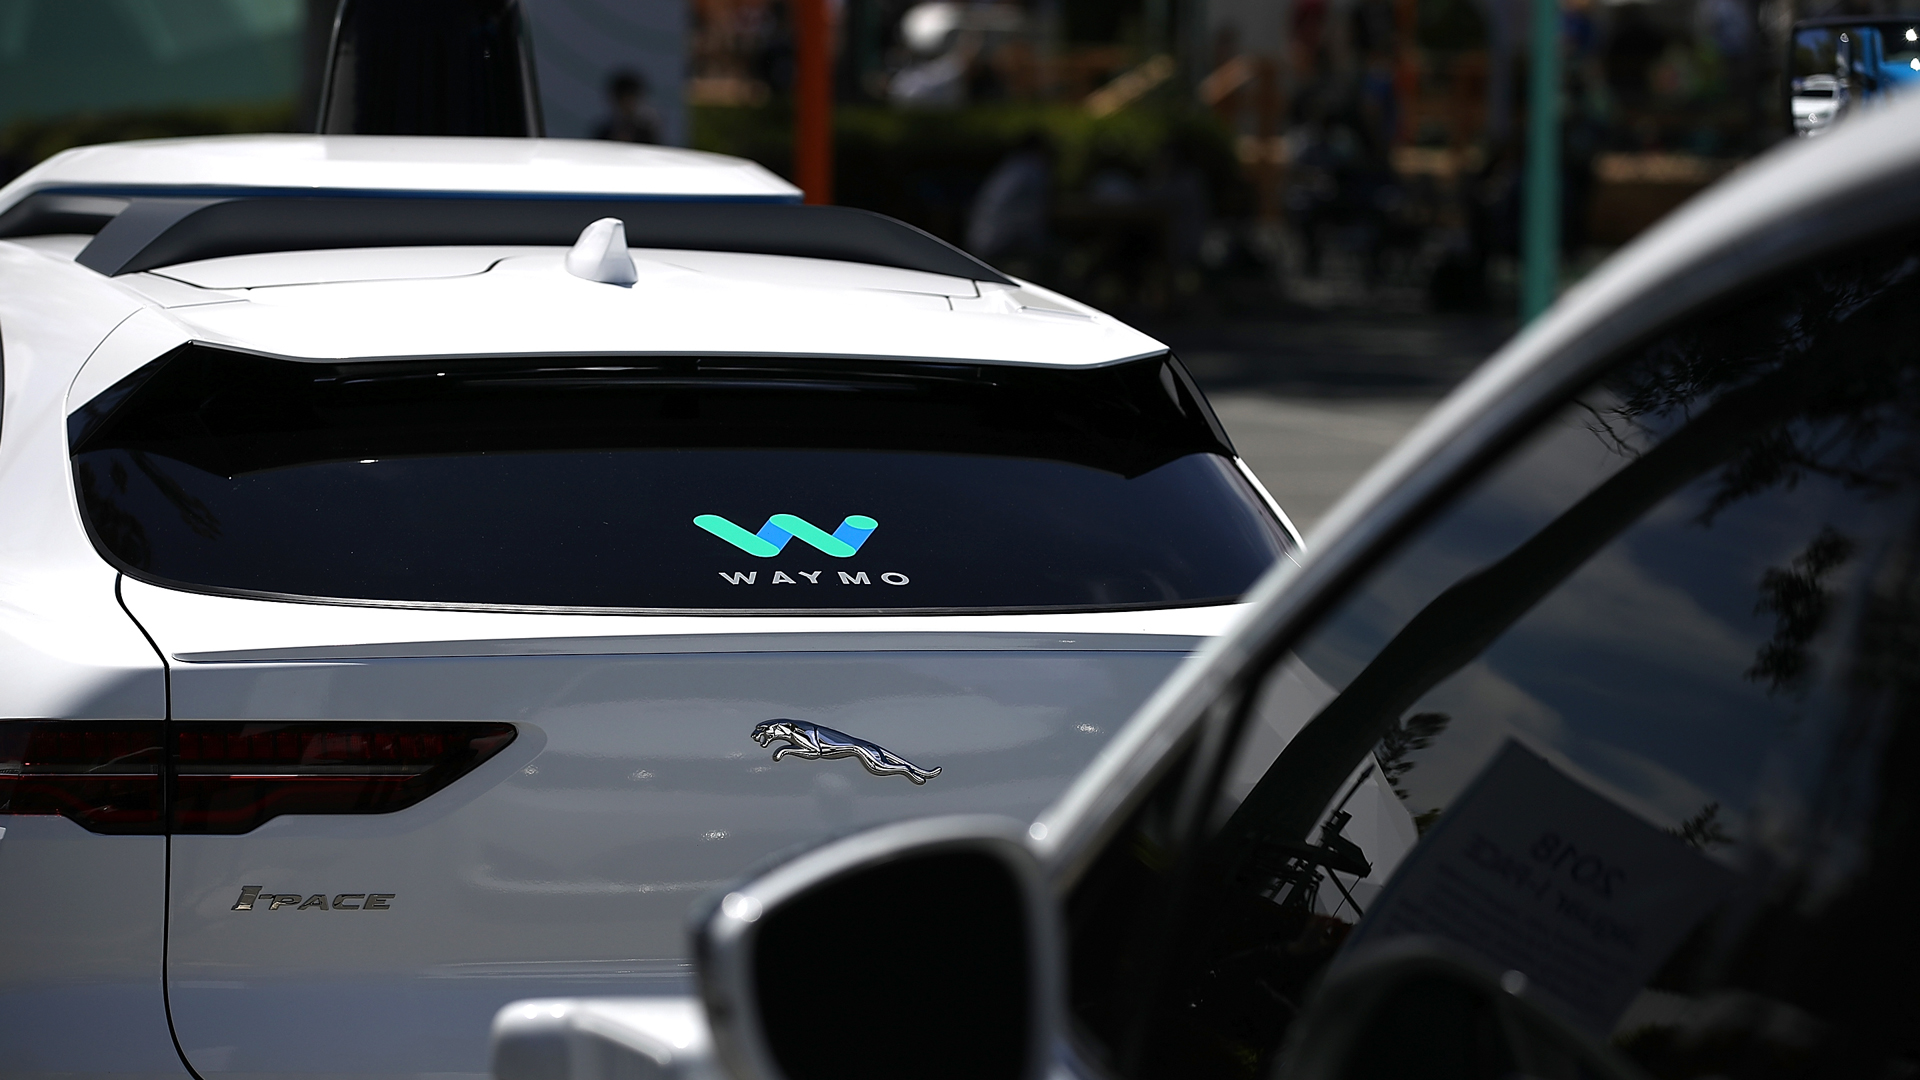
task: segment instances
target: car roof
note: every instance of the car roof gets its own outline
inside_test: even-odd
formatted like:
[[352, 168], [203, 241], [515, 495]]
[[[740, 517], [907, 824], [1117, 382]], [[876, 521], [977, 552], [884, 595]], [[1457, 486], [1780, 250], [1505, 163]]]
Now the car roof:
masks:
[[[1163, 344], [1081, 304], [1006, 276], [911, 226], [860, 210], [798, 205], [799, 191], [755, 163], [696, 151], [582, 140], [288, 135], [251, 135], [135, 142], [75, 149], [51, 158], [0, 190], [0, 237], [101, 273], [165, 319], [155, 348], [171, 336], [297, 359], [362, 359], [470, 355], [655, 354], [864, 356], [1058, 366], [1110, 364], [1166, 351]], [[641, 278], [630, 288], [582, 280], [565, 272], [563, 246], [599, 215], [625, 219]]]
[[796, 189], [755, 163], [714, 154], [603, 141], [395, 136], [254, 135], [123, 143], [67, 150], [0, 190], [0, 238], [63, 234], [94, 236], [75, 261], [101, 274], [116, 275], [224, 255], [337, 248], [465, 244], [571, 245], [588, 223], [605, 216], [621, 219], [634, 246], [756, 252], [873, 263], [1011, 284], [1002, 273], [940, 239], [883, 215], [845, 207], [802, 206]]
[[33, 193], [87, 195], [342, 194], [546, 195], [551, 196], [798, 202], [799, 190], [754, 162], [700, 151], [589, 140], [447, 137], [266, 134], [147, 140], [76, 148], [56, 154], [0, 189], [0, 214]]

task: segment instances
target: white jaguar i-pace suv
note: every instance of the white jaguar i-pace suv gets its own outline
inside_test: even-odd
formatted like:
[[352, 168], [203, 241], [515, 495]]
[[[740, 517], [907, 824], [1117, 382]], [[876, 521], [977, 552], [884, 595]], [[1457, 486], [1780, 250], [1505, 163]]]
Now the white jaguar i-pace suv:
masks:
[[134, 143], [68, 151], [0, 190], [0, 827], [0, 1075], [141, 1078], [447, 1077], [485, 1073], [487, 1024], [503, 1003], [532, 996], [685, 992], [688, 905], [768, 855], [837, 831], [925, 814], [984, 811], [1028, 818], [1052, 800], [1181, 658], [1236, 619], [1245, 588], [1300, 544], [1166, 346], [1076, 302], [1008, 277], [908, 225], [850, 209], [800, 206], [795, 189], [751, 163], [692, 152], [551, 140], [261, 136]]

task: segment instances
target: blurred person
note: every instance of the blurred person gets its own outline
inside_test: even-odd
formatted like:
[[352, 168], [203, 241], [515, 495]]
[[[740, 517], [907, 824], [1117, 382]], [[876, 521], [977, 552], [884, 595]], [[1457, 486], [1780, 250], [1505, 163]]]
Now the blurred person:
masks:
[[786, 0], [769, 0], [758, 8], [742, 4], [739, 15], [742, 39], [749, 47], [749, 67], [753, 76], [778, 94], [792, 89], [795, 70], [794, 35], [789, 6]]
[[1755, 34], [1754, 19], [1747, 7], [1738, 0], [1701, 0], [1694, 12], [1695, 29], [1698, 35], [1712, 44], [1723, 59], [1730, 61], [1743, 60], [1751, 49]]
[[986, 261], [1011, 257], [1038, 257], [1050, 246], [1049, 213], [1053, 185], [1054, 155], [1052, 143], [1042, 132], [1028, 134], [990, 174], [977, 193], [970, 210], [966, 232], [966, 245], [969, 251]]
[[1302, 243], [1306, 276], [1319, 277], [1329, 238], [1361, 255], [1364, 279], [1369, 286], [1378, 283], [1389, 250], [1408, 248], [1413, 241], [1404, 226], [1406, 197], [1391, 166], [1391, 149], [1399, 108], [1391, 77], [1390, 58], [1382, 51], [1369, 56], [1367, 66], [1339, 80], [1323, 80], [1316, 94], [1303, 100], [1303, 122], [1288, 135], [1295, 147], [1285, 198], [1288, 214]]
[[1203, 149], [1191, 132], [1180, 130], [1168, 139], [1152, 163], [1147, 186], [1151, 198], [1161, 206], [1166, 216], [1168, 258], [1176, 271], [1191, 268], [1199, 263], [1203, 244], [1212, 221], [1211, 185], [1203, 164]]
[[1612, 31], [1605, 49], [1603, 64], [1612, 95], [1626, 105], [1637, 106], [1645, 103], [1650, 95], [1652, 70], [1667, 50], [1667, 38], [1641, 4], [1624, 4], [1615, 9]]
[[1378, 168], [1389, 168], [1390, 151], [1400, 127], [1400, 108], [1393, 67], [1392, 55], [1384, 50], [1369, 54], [1358, 79], [1356, 102], [1359, 122], [1370, 154]]
[[1518, 257], [1522, 174], [1524, 169], [1524, 151], [1521, 139], [1514, 137], [1491, 143], [1483, 166], [1462, 185], [1459, 194], [1464, 225], [1444, 238], [1442, 253], [1429, 278], [1428, 299], [1438, 311], [1481, 310], [1490, 304], [1489, 262], [1496, 257], [1512, 260]]
[[896, 73], [888, 84], [888, 98], [893, 104], [906, 107], [952, 108], [966, 104], [976, 78], [975, 68], [982, 44], [979, 35], [962, 30], [962, 6], [954, 3], [921, 3], [906, 11], [898, 28], [903, 42], [916, 59]]
[[1367, 58], [1380, 54], [1390, 55], [1395, 48], [1397, 35], [1396, 14], [1391, 0], [1357, 0], [1349, 14], [1349, 37], [1350, 47], [1356, 55]]
[[966, 104], [971, 81], [971, 72], [978, 46], [969, 42], [964, 42], [942, 55], [910, 66], [897, 73], [888, 84], [888, 97], [893, 104], [909, 107], [952, 108]]
[[1608, 132], [1603, 102], [1582, 68], [1568, 72], [1562, 113], [1561, 176], [1561, 251], [1563, 257], [1577, 256], [1589, 243], [1589, 213], [1597, 183], [1595, 163], [1605, 144]]
[[1768, 81], [1757, 40], [1760, 33], [1755, 11], [1740, 0], [1700, 0], [1695, 12], [1695, 31], [1700, 40], [1712, 43], [1725, 85], [1735, 98], [1743, 103], [1749, 139], [1767, 128], [1772, 95], [1762, 91]]
[[594, 138], [605, 140], [657, 145], [661, 140], [661, 118], [649, 99], [649, 88], [644, 76], [632, 69], [620, 69], [609, 78], [607, 88], [611, 116], [595, 130]]
[[1145, 201], [1145, 193], [1138, 179], [1130, 169], [1117, 164], [1109, 164], [1092, 172], [1084, 190], [1089, 203], [1100, 207], [1113, 208], [1137, 207]]
[[1561, 21], [1565, 70], [1569, 73], [1582, 73], [1599, 68], [1602, 31], [1594, 10], [1594, 0], [1564, 0]]
[[1289, 40], [1295, 50], [1294, 65], [1297, 77], [1309, 82], [1318, 77], [1324, 68], [1326, 46], [1325, 35], [1328, 12], [1328, 0], [1294, 0], [1291, 10]]
[[1161, 310], [1168, 299], [1174, 259], [1170, 246], [1174, 241], [1162, 181], [1167, 180], [1165, 152], [1149, 165], [1149, 176], [1142, 176], [1128, 156], [1113, 154], [1111, 147], [1090, 163], [1089, 175], [1072, 205], [1070, 242], [1078, 280], [1073, 287], [1105, 305]]

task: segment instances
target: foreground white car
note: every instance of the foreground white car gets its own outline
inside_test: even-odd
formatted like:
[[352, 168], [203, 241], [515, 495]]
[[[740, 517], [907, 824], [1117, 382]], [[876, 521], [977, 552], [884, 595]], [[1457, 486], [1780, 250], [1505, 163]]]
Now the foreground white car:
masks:
[[485, 1073], [487, 1022], [506, 1001], [549, 994], [685, 992], [688, 902], [772, 852], [845, 829], [936, 812], [1037, 813], [1185, 654], [1234, 620], [1242, 591], [1299, 543], [1166, 347], [1095, 311], [1000, 274], [910, 227], [854, 211], [797, 206], [793, 189], [751, 164], [687, 152], [553, 141], [272, 136], [127, 144], [62, 154], [0, 192], [0, 321], [6, 407], [0, 437], [0, 976], [0, 1074], [134, 1077], [456, 1076]]
[[[1445, 402], [1330, 514], [1304, 567], [1281, 567], [1253, 592], [1251, 613], [1168, 680], [1058, 802], [1030, 821], [957, 815], [892, 823], [801, 852], [717, 891], [692, 924], [701, 996], [528, 1000], [503, 1009], [494, 1028], [498, 1079], [1035, 1080], [1065, 1077], [1202, 1080], [1456, 1080], [1518, 1077], [1662, 1080], [1909, 1076], [1920, 1062], [1920, 926], [1912, 916], [1920, 862], [1920, 316], [1920, 101], [1904, 101], [1758, 160], [1599, 267]], [[1367, 778], [1380, 777], [1420, 830], [1411, 848], [1360, 826]]]

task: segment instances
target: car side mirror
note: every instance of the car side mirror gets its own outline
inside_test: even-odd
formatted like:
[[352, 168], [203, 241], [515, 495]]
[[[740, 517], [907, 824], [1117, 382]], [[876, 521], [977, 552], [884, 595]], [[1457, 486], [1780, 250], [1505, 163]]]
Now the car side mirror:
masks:
[[695, 947], [708, 1021], [717, 1053], [731, 1075], [744, 1080], [853, 1080], [910, 1075], [925, 1079], [1038, 1080], [1048, 1066], [1058, 968], [1054, 905], [1019, 824], [1001, 818], [945, 817], [884, 826], [815, 848], [732, 890], [695, 919]]
[[1278, 1075], [1290, 1080], [1488, 1080], [1518, 1075], [1556, 1080], [1648, 1080], [1644, 1074], [1620, 1054], [1566, 1020], [1533, 994], [1520, 972], [1498, 973], [1444, 940], [1402, 937], [1337, 962], [1292, 1031]]

